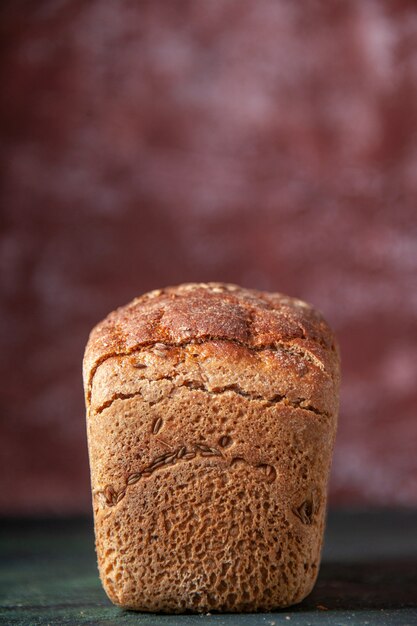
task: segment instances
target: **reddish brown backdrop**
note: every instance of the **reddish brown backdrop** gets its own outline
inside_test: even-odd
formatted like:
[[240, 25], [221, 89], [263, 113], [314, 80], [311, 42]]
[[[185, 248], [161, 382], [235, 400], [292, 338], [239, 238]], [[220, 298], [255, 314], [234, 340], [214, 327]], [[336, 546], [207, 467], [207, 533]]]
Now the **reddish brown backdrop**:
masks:
[[110, 310], [148, 289], [185, 281], [223, 280], [283, 292], [306, 299], [320, 308], [339, 334], [344, 370], [340, 424], [331, 488], [332, 504], [417, 504], [417, 325], [417, 143], [415, 126], [417, 95], [417, 10], [414, 2], [257, 0], [164, 1], [92, 0], [7, 0], [1, 5], [1, 117], [3, 177], [1, 191], [2, 396], [0, 509], [7, 513], [80, 512], [90, 508], [81, 372], [82, 353], [90, 328]]

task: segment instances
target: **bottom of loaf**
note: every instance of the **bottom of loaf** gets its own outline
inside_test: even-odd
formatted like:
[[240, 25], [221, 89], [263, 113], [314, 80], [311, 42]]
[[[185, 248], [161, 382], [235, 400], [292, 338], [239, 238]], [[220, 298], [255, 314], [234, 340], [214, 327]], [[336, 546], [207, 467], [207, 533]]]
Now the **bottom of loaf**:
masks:
[[318, 483], [304, 488], [305, 494], [314, 493], [314, 506], [285, 481], [273, 480], [241, 459], [226, 468], [209, 459], [203, 459], [197, 464], [186, 464], [174, 471], [160, 471], [130, 487], [121, 501], [112, 506], [96, 510], [95, 521], [97, 551], [101, 580], [110, 600], [123, 608], [143, 611], [176, 613], [189, 612], [240, 612], [267, 611], [297, 603], [310, 593], [317, 577], [323, 533], [325, 509], [325, 492]]

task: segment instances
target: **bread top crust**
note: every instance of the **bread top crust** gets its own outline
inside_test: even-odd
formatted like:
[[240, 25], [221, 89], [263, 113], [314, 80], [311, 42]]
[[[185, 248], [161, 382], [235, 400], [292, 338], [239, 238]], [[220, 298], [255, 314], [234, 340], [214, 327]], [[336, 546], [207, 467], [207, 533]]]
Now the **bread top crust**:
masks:
[[98, 366], [110, 357], [128, 355], [142, 348], [160, 343], [170, 346], [178, 346], [210, 340], [220, 340], [232, 342], [256, 350], [286, 345], [305, 352], [310, 360], [317, 362], [318, 367], [328, 374], [338, 387], [339, 373], [339, 354], [334, 334], [319, 312], [304, 302], [278, 293], [271, 293], [241, 288], [234, 284], [212, 283], [190, 283], [149, 292], [135, 299], [131, 303], [112, 312], [92, 330], [86, 348], [83, 366], [84, 383], [87, 405], [90, 399], [92, 382]]

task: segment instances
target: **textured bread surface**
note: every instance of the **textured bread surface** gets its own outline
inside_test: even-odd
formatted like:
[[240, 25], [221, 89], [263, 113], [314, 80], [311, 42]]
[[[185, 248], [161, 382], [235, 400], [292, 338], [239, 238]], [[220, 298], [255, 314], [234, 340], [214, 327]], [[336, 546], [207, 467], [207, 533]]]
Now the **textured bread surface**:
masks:
[[84, 358], [84, 378], [97, 553], [101, 580], [110, 599], [119, 606], [146, 611], [246, 611], [269, 610], [299, 602], [311, 591], [317, 577], [324, 529], [327, 484], [337, 423], [339, 379], [339, 354], [333, 333], [319, 313], [299, 300], [224, 284], [188, 284], [150, 292], [114, 312], [92, 330]]

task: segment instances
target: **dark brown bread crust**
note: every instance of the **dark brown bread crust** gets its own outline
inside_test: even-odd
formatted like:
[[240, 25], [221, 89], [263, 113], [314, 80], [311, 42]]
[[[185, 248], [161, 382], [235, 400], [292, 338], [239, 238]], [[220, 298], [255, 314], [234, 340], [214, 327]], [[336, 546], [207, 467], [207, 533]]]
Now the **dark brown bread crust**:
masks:
[[316, 359], [332, 377], [338, 376], [339, 356], [334, 334], [319, 312], [303, 302], [278, 293], [270, 293], [240, 288], [235, 285], [219, 283], [190, 283], [149, 292], [109, 314], [107, 318], [93, 329], [86, 348], [84, 363], [84, 383], [88, 400], [90, 399], [91, 383], [98, 365], [111, 356], [130, 354], [141, 347], [157, 343], [179, 345], [211, 339], [222, 339], [241, 344], [250, 348], [275, 347], [286, 343], [297, 347]]
[[97, 552], [101, 579], [109, 598], [119, 606], [148, 611], [242, 611], [267, 610], [299, 602], [309, 593], [317, 577], [325, 518], [327, 482], [337, 422], [339, 377], [339, 357], [333, 333], [320, 315], [306, 304], [279, 294], [269, 294], [216, 283], [183, 285], [149, 293], [111, 314], [91, 332], [84, 361], [84, 377]]

